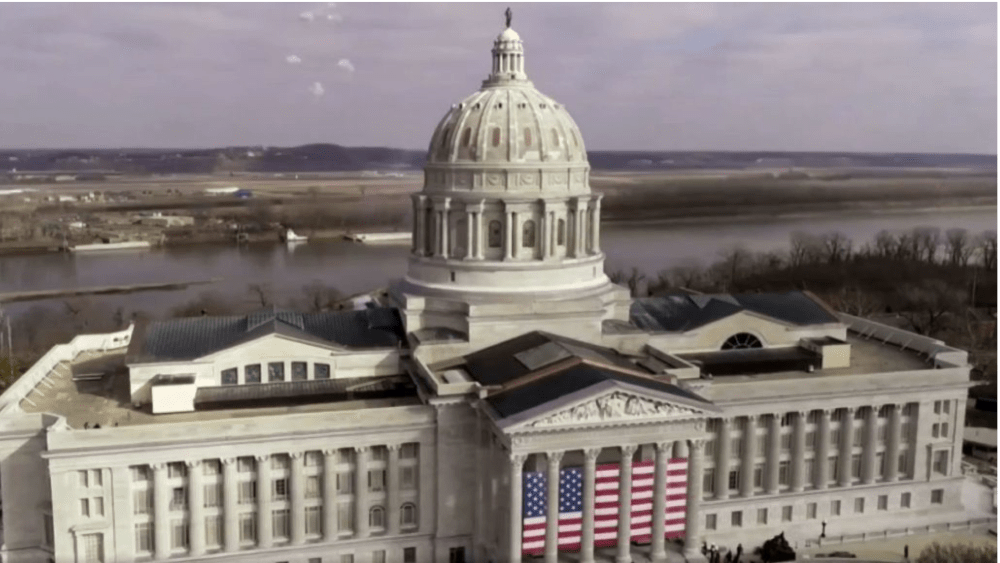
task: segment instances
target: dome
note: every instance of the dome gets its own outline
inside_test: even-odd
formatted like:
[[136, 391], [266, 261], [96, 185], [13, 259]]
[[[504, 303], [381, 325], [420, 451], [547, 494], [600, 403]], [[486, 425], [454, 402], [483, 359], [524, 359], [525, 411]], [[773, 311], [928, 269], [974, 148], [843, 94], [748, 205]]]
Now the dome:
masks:
[[511, 41], [515, 41], [520, 42], [521, 40], [519, 34], [512, 29], [508, 27], [497, 37], [497, 42]]

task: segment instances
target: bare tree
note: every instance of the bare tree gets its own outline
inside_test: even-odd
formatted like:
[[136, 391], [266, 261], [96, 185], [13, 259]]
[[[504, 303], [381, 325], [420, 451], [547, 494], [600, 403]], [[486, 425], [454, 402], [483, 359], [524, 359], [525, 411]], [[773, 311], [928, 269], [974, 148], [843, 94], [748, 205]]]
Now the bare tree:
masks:
[[853, 243], [846, 235], [838, 231], [824, 234], [821, 238], [824, 252], [827, 263], [834, 264], [844, 262], [850, 259]]
[[324, 284], [317, 279], [302, 287], [302, 293], [306, 301], [307, 309], [311, 312], [318, 312], [330, 310], [335, 307], [338, 303], [344, 299], [343, 293], [333, 287]]
[[975, 252], [979, 259], [979, 264], [988, 270], [995, 270], [997, 266], [997, 232], [994, 230], [988, 230], [979, 234], [975, 239]]
[[913, 229], [912, 233], [914, 248], [916, 254], [915, 259], [934, 264], [938, 249], [941, 244], [941, 232], [939, 228], [933, 227], [920, 226]]
[[638, 289], [641, 282], [646, 279], [646, 275], [640, 271], [634, 266], [628, 274], [622, 270], [615, 271], [609, 274], [609, 278], [613, 283], [627, 286], [632, 297], [638, 297]]
[[845, 313], [856, 316], [865, 317], [870, 315], [880, 309], [880, 302], [876, 297], [867, 292], [863, 291], [854, 285], [843, 286], [839, 291], [824, 296], [825, 300], [836, 310]]
[[966, 266], [974, 250], [974, 247], [967, 230], [963, 228], [952, 228], [945, 231], [945, 243], [947, 256], [949, 265], [962, 267]]
[[894, 234], [887, 230], [882, 230], [876, 235], [873, 247], [874, 255], [880, 258], [888, 258], [894, 256], [899, 243], [898, 239]]
[[263, 284], [249, 284], [247, 291], [253, 296], [255, 301], [259, 303], [261, 308], [265, 308], [270, 306], [274, 303], [273, 296], [273, 290], [270, 284], [265, 283]]
[[790, 236], [789, 265], [795, 267], [814, 262], [819, 259], [823, 244], [820, 238], [812, 234], [800, 231], [795, 231]]
[[696, 262], [689, 261], [670, 268], [669, 273], [671, 283], [674, 287], [693, 289], [701, 288], [705, 282], [706, 273], [703, 267]]
[[997, 548], [993, 545], [984, 545], [976, 546], [972, 544], [942, 544], [935, 542], [923, 549], [917, 559], [915, 563], [995, 563], [997, 559]]
[[899, 292], [898, 308], [901, 316], [906, 320], [914, 331], [922, 335], [932, 336], [943, 327], [948, 317], [962, 312], [964, 305], [964, 297], [961, 291], [955, 290], [942, 280], [932, 279], [913, 284], [904, 285]]
[[722, 259], [719, 265], [721, 272], [724, 272], [728, 279], [728, 286], [735, 286], [739, 280], [743, 278], [752, 258], [752, 254], [744, 247], [738, 245], [719, 252]]

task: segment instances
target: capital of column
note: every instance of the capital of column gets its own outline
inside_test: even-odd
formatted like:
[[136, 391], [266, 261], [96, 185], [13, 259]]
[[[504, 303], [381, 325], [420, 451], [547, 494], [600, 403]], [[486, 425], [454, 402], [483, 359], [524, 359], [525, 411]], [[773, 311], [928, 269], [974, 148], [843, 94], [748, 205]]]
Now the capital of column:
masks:
[[796, 411], [797, 416], [802, 419], [806, 419], [811, 411], [812, 410], [798, 410], [800, 411]]
[[355, 446], [354, 449], [356, 453], [362, 454], [367, 453], [370, 451], [371, 447], [369, 446]]
[[394, 443], [392, 444], [388, 444], [385, 446], [388, 451], [392, 452], [399, 451], [401, 448], [402, 444], [398, 443]]
[[326, 457], [330, 457], [334, 456], [338, 453], [339, 449], [331, 448], [327, 448], [322, 450], [323, 455]]
[[290, 458], [290, 459], [295, 460], [300, 459], [304, 456], [305, 452], [301, 451], [296, 451], [298, 452], [292, 452], [288, 454]]
[[827, 407], [819, 410], [824, 414], [824, 416], [828, 417], [832, 414], [835, 409], [833, 408]]
[[237, 458], [229, 457], [231, 458], [223, 458], [219, 461], [225, 466], [236, 464]]
[[257, 461], [260, 462], [267, 461], [271, 456], [268, 454], [259, 454], [254, 456]]
[[591, 462], [595, 461], [600, 454], [602, 450], [601, 448], [589, 448], [584, 450], [584, 453], [586, 460]]
[[620, 450], [624, 458], [625, 457], [632, 456], [637, 450], [639, 446], [632, 444], [628, 445], [624, 445], [620, 446]]
[[699, 437], [697, 438], [691, 438], [687, 440], [689, 448], [693, 450], [695, 449], [699, 450], [703, 449], [707, 441], [706, 438]]
[[167, 467], [167, 463], [163, 462], [158, 462], [156, 463], [150, 464], [150, 467], [155, 471], [162, 471], [166, 469]]
[[526, 454], [518, 453], [512, 453], [508, 456], [510, 464], [518, 469], [522, 468], [528, 456]]
[[477, 213], [483, 213], [485, 210], [485, 200], [480, 200], [477, 205], [475, 209]]
[[559, 463], [563, 458], [566, 451], [549, 451], [545, 453], [549, 463]]
[[661, 442], [657, 442], [655, 445], [657, 452], [666, 453], [672, 453], [673, 441], [663, 441]]
[[902, 411], [904, 407], [904, 403], [893, 403], [887, 406], [891, 407], [890, 408], [898, 412]]
[[755, 413], [756, 414], [751, 414], [745, 415], [745, 417], [748, 421], [752, 422], [756, 422], [760, 417], [760, 415]]

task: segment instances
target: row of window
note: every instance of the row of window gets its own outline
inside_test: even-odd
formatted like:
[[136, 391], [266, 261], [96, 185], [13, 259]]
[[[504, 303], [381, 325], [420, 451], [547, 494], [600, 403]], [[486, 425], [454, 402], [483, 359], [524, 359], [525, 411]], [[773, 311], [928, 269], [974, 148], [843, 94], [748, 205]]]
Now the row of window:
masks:
[[[746, 347], [760, 347], [758, 346], [745, 346], [746, 343], [757, 339], [753, 335], [741, 333], [731, 337], [727, 342], [731, 342], [731, 348], [739, 348], [741, 343]], [[792, 427], [799, 414], [792, 412], [780, 414], [779, 425], [784, 428]], [[847, 418], [848, 408], [840, 408], [831, 413], [830, 420], [836, 422], [842, 422]], [[824, 414], [822, 410], [810, 410], [807, 415], [807, 422], [818, 425]], [[877, 408], [877, 418], [884, 419], [889, 418], [894, 405], [884, 405]], [[916, 413], [917, 403], [906, 403], [901, 413], [903, 417], [913, 417]], [[852, 419], [857, 420], [864, 420], [871, 407], [854, 408]], [[756, 427], [761, 428], [768, 428], [770, 419], [776, 415], [761, 415], [756, 418]], [[935, 413], [939, 413], [942, 409], [945, 413], [949, 412], [949, 401], [935, 401]], [[717, 433], [721, 427], [721, 419], [709, 420], [708, 427], [709, 432]], [[745, 428], [750, 420], [745, 418], [741, 426]]]
[[[290, 371], [291, 381], [302, 381], [309, 380], [308, 362], [294, 361], [290, 363]], [[285, 381], [285, 362], [268, 362], [267, 366], [268, 374], [268, 382], [280, 382]], [[261, 364], [250, 364], [243, 367], [243, 383], [261, 383]], [[238, 367], [221, 370], [221, 385], [239, 385], [239, 378]], [[325, 363], [313, 363], [312, 380], [330, 379], [330, 365]]]
[[[502, 128], [498, 127], [494, 127], [491, 131], [491, 143], [493, 147], [498, 147], [502, 139]], [[463, 130], [460, 141], [462, 147], [469, 147], [471, 142], [472, 130], [469, 126]], [[530, 147], [532, 144], [532, 128], [526, 126], [523, 130], [524, 147]], [[446, 126], [441, 137], [441, 149], [447, 149], [450, 138], [451, 128]], [[555, 128], [550, 130], [552, 144], [558, 147], [560, 144], [559, 134]], [[571, 130], [571, 136], [573, 141], [574, 147], [578, 148], [579, 144], [575, 132]], [[501, 103], [498, 107], [502, 107]]]
[[[739, 510], [730, 512], [730, 526], [737, 528], [744, 526], [744, 511]], [[795, 507], [791, 505], [781, 506], [781, 523], [793, 522]], [[769, 524], [769, 508], [759, 508], [756, 512], [756, 525], [765, 525]], [[718, 514], [707, 514], [705, 525], [707, 530], [718, 530]], [[817, 519], [818, 503], [812, 502], [806, 505], [805, 519]], [[830, 517], [837, 517], [842, 515], [841, 500], [831, 500], [830, 505]], [[900, 509], [911, 509], [912, 496], [910, 492], [905, 492], [900, 495]], [[931, 491], [931, 504], [943, 504], [944, 489], [936, 489]], [[889, 495], [878, 495], [877, 500], [877, 511], [888, 511]], [[865, 510], [865, 497], [859, 497], [854, 500], [854, 514], [863, 514]]]

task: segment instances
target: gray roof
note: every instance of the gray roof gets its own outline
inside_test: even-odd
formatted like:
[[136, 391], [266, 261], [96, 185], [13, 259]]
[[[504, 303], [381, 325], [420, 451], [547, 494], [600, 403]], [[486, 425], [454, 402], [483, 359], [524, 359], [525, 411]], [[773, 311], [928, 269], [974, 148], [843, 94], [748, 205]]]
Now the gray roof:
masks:
[[681, 332], [694, 329], [744, 311], [751, 311], [787, 323], [803, 326], [840, 322], [831, 310], [816, 299], [801, 291], [783, 293], [697, 295], [677, 294], [637, 299], [633, 300], [630, 310], [630, 320], [637, 327], [649, 331]]
[[137, 326], [129, 348], [127, 363], [175, 360], [192, 360], [270, 334], [279, 334], [321, 345], [333, 345], [357, 349], [398, 347], [404, 340], [402, 321], [396, 309], [372, 307], [363, 310], [308, 313], [300, 313], [272, 308], [259, 310], [244, 316], [198, 317], [174, 319]]

